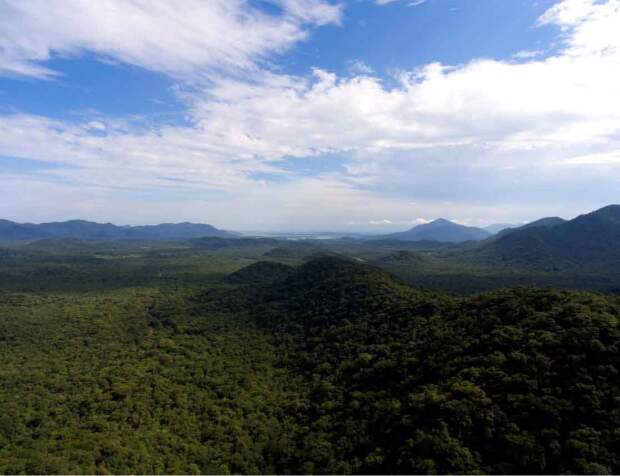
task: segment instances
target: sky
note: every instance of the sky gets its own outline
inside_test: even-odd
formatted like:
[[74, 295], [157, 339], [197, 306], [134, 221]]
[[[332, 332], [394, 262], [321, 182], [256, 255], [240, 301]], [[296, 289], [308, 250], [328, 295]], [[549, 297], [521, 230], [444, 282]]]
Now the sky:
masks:
[[477, 227], [495, 223], [520, 223], [546, 216], [572, 217], [620, 200], [620, 0], [183, 0], [0, 0], [0, 218], [23, 222], [81, 219], [126, 224], [193, 221], [233, 230], [334, 231], [391, 232], [441, 217]]

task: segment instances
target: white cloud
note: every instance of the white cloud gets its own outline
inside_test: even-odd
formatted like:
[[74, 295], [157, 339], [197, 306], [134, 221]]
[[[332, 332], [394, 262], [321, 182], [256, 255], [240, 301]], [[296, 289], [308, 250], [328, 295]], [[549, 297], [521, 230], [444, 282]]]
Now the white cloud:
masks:
[[565, 40], [568, 47], [564, 54], [580, 56], [587, 55], [603, 55], [608, 56], [620, 54], [620, 0], [599, 1], [593, 0], [563, 0], [551, 8], [540, 18], [539, 23], [543, 25], [550, 24], [558, 26], [566, 33]]
[[557, 56], [543, 60], [515, 64], [489, 60], [476, 61], [457, 68], [447, 68], [434, 63], [412, 74], [402, 74], [400, 86], [387, 89], [379, 79], [367, 76], [342, 78], [318, 69], [312, 79], [269, 77], [251, 85], [227, 80], [215, 85], [208, 97], [193, 97], [192, 113], [197, 122], [233, 144], [246, 144], [249, 150], [271, 159], [287, 155], [301, 156], [330, 151], [371, 151], [389, 149], [414, 149], [477, 144], [481, 147], [495, 147], [503, 149], [523, 149], [613, 142], [620, 129], [620, 110], [616, 98], [620, 98], [620, 62], [617, 55], [600, 54], [596, 56]]
[[[400, 73], [396, 86], [389, 86], [368, 72], [344, 78], [316, 69], [311, 77], [288, 76], [255, 69], [251, 81], [211, 72], [211, 87], [184, 93], [191, 125], [153, 128], [101, 118], [78, 125], [25, 115], [0, 116], [0, 154], [63, 163], [75, 167], [48, 172], [52, 179], [91, 191], [99, 210], [122, 209], [119, 200], [106, 195], [106, 190], [168, 190], [198, 194], [215, 189], [227, 194], [226, 200], [214, 198], [203, 201], [190, 199], [183, 214], [206, 209], [225, 226], [247, 229], [284, 226], [302, 220], [322, 228], [350, 222], [369, 224], [370, 217], [384, 217], [396, 226], [415, 216], [455, 216], [470, 224], [510, 221], [525, 221], [544, 215], [570, 215], [572, 210], [584, 211], [615, 193], [620, 171], [616, 153], [620, 148], [620, 41], [612, 26], [620, 24], [620, 0], [603, 2], [564, 0], [548, 11], [538, 23], [561, 28], [561, 49], [548, 57], [522, 55], [519, 62], [483, 59], [452, 66], [431, 63], [415, 71]], [[253, 64], [256, 57], [289, 45], [303, 33], [299, 22], [337, 22], [337, 12], [324, 3], [312, 2], [318, 9], [300, 10], [301, 2], [283, 1], [279, 4], [288, 12], [284, 17], [263, 19], [285, 30], [293, 24], [295, 33], [273, 48], [257, 33], [256, 45], [242, 47], [234, 63]], [[288, 157], [307, 157], [331, 152], [349, 156], [344, 172], [317, 173], [315, 177], [293, 177], [281, 162]], [[216, 52], [194, 56], [183, 53], [173, 61], [175, 73], [195, 64], [219, 65]], [[147, 53], [142, 58], [132, 42], [130, 47], [119, 47], [118, 59], [157, 69], [163, 67]], [[266, 184], [254, 176], [262, 172], [278, 178]], [[76, 50], [67, 46], [66, 55], [91, 47], [80, 42]], [[28, 45], [38, 42], [36, 35], [23, 41]], [[51, 200], [41, 186], [32, 188]], [[589, 189], [588, 196], [572, 191]], [[28, 60], [22, 67], [37, 66]]]
[[[573, 157], [560, 161], [561, 164], [568, 165], [578, 166], [601, 165], [620, 165], [620, 151], [616, 150], [603, 153], [594, 153]], [[620, 177], [618, 177], [619, 181]]]
[[312, 23], [318, 25], [323, 25], [340, 22], [341, 6], [329, 3], [324, 0], [272, 0], [272, 2], [281, 6], [285, 12], [305, 22]]
[[196, 74], [206, 70], [226, 70], [252, 67], [270, 54], [281, 52], [306, 36], [305, 24], [321, 25], [340, 22], [340, 8], [322, 0], [271, 0], [283, 10], [281, 15], [269, 15], [251, 6], [247, 0], [184, 0], [182, 6], [166, 0], [1, 0], [0, 8], [0, 73], [39, 77], [52, 76], [56, 73], [40, 63], [56, 56], [76, 56], [87, 52], [149, 69], [176, 75]]
[[544, 50], [521, 50], [514, 54], [513, 55], [512, 57], [516, 59], [524, 59], [528, 60], [539, 57], [543, 56], [545, 52]]

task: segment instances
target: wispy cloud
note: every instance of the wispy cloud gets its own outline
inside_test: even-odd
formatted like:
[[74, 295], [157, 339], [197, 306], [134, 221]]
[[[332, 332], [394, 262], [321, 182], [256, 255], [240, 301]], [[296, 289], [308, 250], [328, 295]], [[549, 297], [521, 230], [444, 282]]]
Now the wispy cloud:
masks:
[[545, 50], [521, 50], [511, 56], [515, 59], [520, 60], [529, 60], [535, 58], [541, 57], [545, 54]]
[[86, 52], [153, 70], [179, 76], [195, 75], [208, 70], [224, 70], [250, 68], [270, 54], [282, 52], [306, 36], [305, 26], [340, 22], [341, 7], [322, 0], [270, 0], [281, 8], [282, 14], [270, 15], [255, 8], [246, 0], [185, 0], [181, 8], [166, 0], [118, 0], [96, 1], [66, 0], [4, 0], [0, 4], [0, 73], [37, 77], [49, 77], [58, 74], [42, 63], [56, 56], [66, 57], [78, 56]]

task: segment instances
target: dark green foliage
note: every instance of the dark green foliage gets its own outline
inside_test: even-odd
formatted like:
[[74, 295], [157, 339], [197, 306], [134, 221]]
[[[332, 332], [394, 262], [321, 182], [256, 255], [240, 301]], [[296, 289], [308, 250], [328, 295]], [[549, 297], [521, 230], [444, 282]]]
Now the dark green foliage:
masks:
[[294, 269], [292, 267], [276, 262], [260, 261], [230, 274], [227, 279], [228, 282], [234, 284], [268, 284], [273, 282], [282, 280], [291, 275]]
[[299, 242], [291, 241], [293, 242], [282, 243], [278, 246], [266, 252], [264, 256], [274, 258], [306, 258], [315, 254], [327, 251], [324, 247], [316, 243], [310, 242]]
[[191, 245], [196, 248], [210, 250], [219, 250], [227, 248], [244, 248], [262, 246], [267, 246], [272, 247], [278, 245], [280, 241], [269, 238], [231, 238], [209, 237], [203, 237], [190, 240]]
[[381, 257], [379, 261], [388, 264], [394, 264], [412, 266], [423, 266], [433, 264], [433, 259], [428, 256], [421, 253], [405, 250], [399, 250]]
[[277, 369], [273, 338], [267, 333], [242, 325], [233, 319], [192, 318], [182, 298], [129, 289], [123, 292], [76, 296], [31, 297], [24, 295], [4, 296], [0, 305], [0, 473], [243, 473], [274, 472], [285, 455], [280, 449], [282, 440], [290, 432], [298, 397], [285, 389], [295, 381]]
[[614, 297], [567, 291], [519, 288], [464, 298], [410, 288], [379, 269], [359, 263], [361, 258], [320, 257], [295, 268], [272, 262], [254, 262], [266, 250], [263, 244], [214, 252], [192, 247], [134, 249], [113, 246], [78, 253], [4, 250], [0, 257], [0, 473], [615, 473], [620, 472], [619, 303]]
[[620, 408], [617, 372], [620, 365], [619, 303], [595, 295], [556, 291], [522, 289], [501, 291], [465, 300], [411, 290], [378, 271], [347, 261], [326, 258], [310, 262], [264, 297], [264, 304], [254, 305], [251, 314], [262, 325], [299, 336], [298, 350], [289, 355], [288, 367], [305, 376], [309, 401], [298, 464], [302, 471], [372, 473], [564, 473], [617, 472], [620, 468]]
[[362, 243], [374, 249], [385, 249], [430, 251], [440, 250], [459, 249], [461, 245], [458, 245], [454, 243], [429, 240], [411, 241], [407, 241], [395, 239], [381, 238], [373, 238]]
[[33, 241], [23, 245], [23, 250], [33, 251], [74, 253], [85, 252], [91, 252], [95, 250], [101, 245], [96, 242], [93, 242], [76, 238], [45, 238], [39, 240]]

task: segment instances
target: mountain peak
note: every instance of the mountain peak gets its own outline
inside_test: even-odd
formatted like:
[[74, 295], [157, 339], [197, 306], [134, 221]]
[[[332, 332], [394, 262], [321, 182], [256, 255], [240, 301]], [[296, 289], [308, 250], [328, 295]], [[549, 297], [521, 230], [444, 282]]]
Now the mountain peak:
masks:
[[429, 225], [457, 225], [457, 224], [451, 221], [444, 218], [438, 218], [426, 224]]
[[439, 218], [434, 221], [416, 226], [405, 232], [391, 234], [386, 236], [388, 238], [409, 241], [419, 241], [428, 240], [442, 242], [452, 242], [456, 243], [468, 241], [479, 241], [491, 236], [491, 233], [479, 228], [462, 225], [453, 222], [444, 218]]

